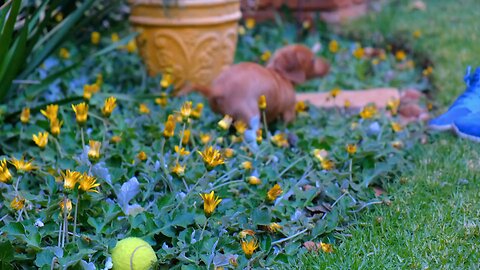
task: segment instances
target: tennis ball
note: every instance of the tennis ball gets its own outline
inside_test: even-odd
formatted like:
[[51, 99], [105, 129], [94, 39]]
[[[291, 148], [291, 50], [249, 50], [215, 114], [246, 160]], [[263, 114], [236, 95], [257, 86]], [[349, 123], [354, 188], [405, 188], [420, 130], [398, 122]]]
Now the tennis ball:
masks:
[[157, 258], [155, 253], [151, 246], [145, 241], [139, 238], [134, 237], [130, 237], [122, 240], [118, 242], [112, 252], [113, 270], [145, 270], [149, 269], [153, 263], [157, 261]]

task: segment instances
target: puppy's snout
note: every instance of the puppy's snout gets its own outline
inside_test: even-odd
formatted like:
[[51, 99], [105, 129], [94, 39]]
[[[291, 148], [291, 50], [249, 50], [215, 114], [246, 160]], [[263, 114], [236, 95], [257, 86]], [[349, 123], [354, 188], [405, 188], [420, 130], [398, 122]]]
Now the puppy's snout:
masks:
[[314, 62], [314, 72], [313, 77], [323, 77], [329, 73], [330, 67], [329, 63], [325, 60], [321, 58], [316, 58]]

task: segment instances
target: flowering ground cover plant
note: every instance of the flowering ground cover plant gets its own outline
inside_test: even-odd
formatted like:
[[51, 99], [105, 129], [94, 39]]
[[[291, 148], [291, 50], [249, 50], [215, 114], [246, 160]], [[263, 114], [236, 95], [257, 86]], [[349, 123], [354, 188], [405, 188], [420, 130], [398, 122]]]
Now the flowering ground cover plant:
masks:
[[[312, 108], [302, 102], [297, 105], [298, 120], [287, 127], [280, 123], [257, 131], [258, 150], [252, 149], [244, 141], [245, 123], [232, 121], [231, 117], [214, 115], [199, 95], [175, 99], [170, 97], [172, 73], [159, 78], [147, 78], [132, 41], [107, 56], [91, 60], [55, 82], [41, 95], [20, 97], [2, 108], [0, 134], [0, 256], [3, 267], [38, 267], [42, 269], [73, 267], [88, 269], [111, 267], [110, 251], [119, 239], [131, 236], [141, 237], [152, 245], [159, 260], [155, 266], [160, 269], [235, 268], [259, 268], [276, 267], [293, 262], [301, 254], [309, 251], [330, 252], [335, 250], [333, 232], [341, 233], [343, 227], [365, 208], [373, 204], [389, 203], [378, 187], [409, 169], [407, 152], [422, 131], [418, 126], [402, 126], [396, 116], [398, 102], [392, 101], [390, 108], [365, 107], [361, 112], [352, 112], [345, 108], [329, 111]], [[117, 34], [107, 35], [94, 32], [91, 36], [92, 44], [75, 46], [67, 43], [57, 56], [50, 57], [36, 76], [40, 78], [67, 63], [119, 40]], [[256, 48], [266, 43], [261, 39], [252, 44], [242, 40], [238, 57], [267, 60], [264, 52], [258, 52]], [[349, 61], [370, 63], [356, 52], [357, 56], [348, 53], [340, 54]], [[389, 62], [383, 68], [394, 68], [397, 63], [388, 55]], [[416, 68], [409, 72], [413, 77], [423, 77]], [[259, 105], [263, 110], [268, 104], [268, 100], [260, 100]], [[339, 88], [352, 82], [337, 83]], [[376, 81], [378, 73], [373, 73], [371, 79]]]

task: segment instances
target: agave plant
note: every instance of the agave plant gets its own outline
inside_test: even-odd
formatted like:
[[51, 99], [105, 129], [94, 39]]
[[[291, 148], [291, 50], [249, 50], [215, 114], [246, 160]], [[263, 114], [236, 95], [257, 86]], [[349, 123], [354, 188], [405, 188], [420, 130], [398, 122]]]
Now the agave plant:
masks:
[[[69, 14], [63, 15], [66, 17], [56, 25], [53, 18], [59, 13], [60, 7], [69, 3], [74, 2], [69, 0], [49, 0], [41, 1], [39, 5], [34, 7], [21, 0], [12, 0], [6, 2], [0, 9], [0, 103], [10, 94], [18, 88], [18, 82], [27, 78], [61, 43], [64, 39], [79, 22], [83, 17], [85, 12], [92, 4], [94, 0], [87, 0], [80, 2], [79, 6]], [[53, 78], [46, 78], [47, 83]]]

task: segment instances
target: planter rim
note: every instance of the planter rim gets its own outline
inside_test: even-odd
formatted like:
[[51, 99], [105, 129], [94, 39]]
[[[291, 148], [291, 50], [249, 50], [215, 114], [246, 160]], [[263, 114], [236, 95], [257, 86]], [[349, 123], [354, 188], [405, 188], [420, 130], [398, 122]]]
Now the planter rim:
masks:
[[229, 22], [236, 22], [241, 18], [242, 14], [239, 10], [237, 12], [220, 16], [209, 17], [201, 18], [174, 18], [176, 17], [168, 18], [157, 18], [141, 16], [130, 16], [130, 21], [135, 24], [144, 25], [171, 26], [174, 27], [190, 26], [191, 25], [195, 26], [208, 25], [223, 24]]
[[[222, 4], [231, 3], [238, 3], [241, 1], [239, 0], [176, 0], [178, 1], [178, 5], [174, 4], [170, 5], [165, 5], [171, 8], [189, 6], [206, 6]], [[145, 5], [160, 6], [164, 6], [163, 1], [164, 0], [128, 0], [129, 5]]]

